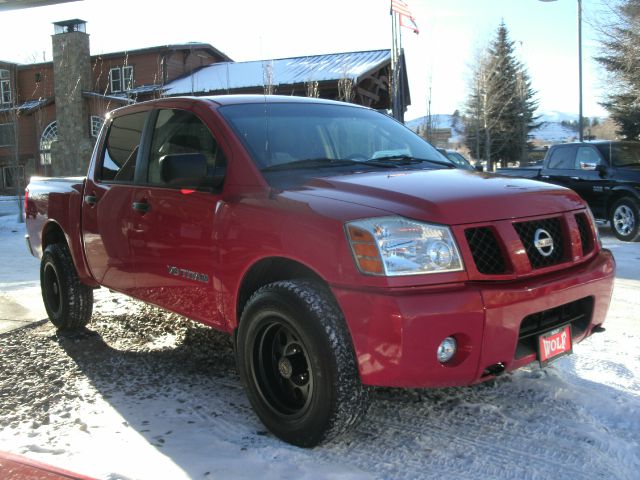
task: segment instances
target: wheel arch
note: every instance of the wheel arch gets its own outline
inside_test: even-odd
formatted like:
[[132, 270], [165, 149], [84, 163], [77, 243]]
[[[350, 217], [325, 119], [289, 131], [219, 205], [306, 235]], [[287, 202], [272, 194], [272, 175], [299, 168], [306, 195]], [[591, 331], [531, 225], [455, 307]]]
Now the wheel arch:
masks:
[[51, 220], [47, 222], [42, 230], [41, 237], [41, 247], [43, 252], [49, 245], [59, 243], [64, 243], [69, 249], [69, 243], [66, 235], [63, 229], [56, 221]]
[[629, 197], [634, 200], [640, 205], [640, 195], [635, 191], [631, 188], [619, 187], [613, 189], [608, 199], [606, 207], [606, 220], [609, 220], [613, 212], [613, 208], [616, 203], [621, 199], [625, 197]]
[[265, 285], [278, 281], [298, 279], [304, 279], [313, 280], [328, 286], [326, 281], [316, 272], [311, 268], [304, 264], [298, 261], [283, 257], [268, 257], [260, 260], [253, 264], [246, 272], [241, 281], [236, 298], [236, 306], [235, 325], [232, 325], [233, 330], [236, 331], [246, 304], [254, 292]]
[[[67, 234], [61, 225], [56, 220], [49, 220], [42, 229], [41, 234], [41, 248], [42, 254], [49, 245], [60, 243], [65, 245], [71, 254], [71, 259], [79, 277], [82, 282], [94, 288], [100, 286], [91, 276], [86, 265], [81, 244], [74, 244], [72, 240]], [[79, 260], [77, 256], [81, 256]]]

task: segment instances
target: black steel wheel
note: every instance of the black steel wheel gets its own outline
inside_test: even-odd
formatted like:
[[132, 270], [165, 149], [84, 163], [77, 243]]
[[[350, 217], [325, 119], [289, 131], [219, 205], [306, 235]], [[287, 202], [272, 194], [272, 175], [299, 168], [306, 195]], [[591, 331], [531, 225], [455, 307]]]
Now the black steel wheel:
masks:
[[624, 241], [636, 241], [640, 240], [640, 210], [637, 201], [630, 197], [623, 197], [616, 201], [612, 206], [609, 219], [611, 224], [612, 231], [617, 238]]
[[238, 368], [250, 401], [257, 414], [269, 430], [284, 441], [303, 447], [311, 447], [327, 441], [346, 431], [362, 417], [368, 407], [368, 390], [360, 382], [351, 340], [343, 318], [329, 291], [325, 287], [314, 282], [299, 280], [272, 283], [258, 290], [248, 302], [243, 312], [237, 335], [237, 358]]
[[252, 362], [252, 381], [256, 384], [265, 403], [278, 414], [285, 416], [302, 416], [310, 406], [310, 402], [313, 397], [314, 377], [309, 358], [306, 348], [299, 338], [299, 334], [289, 325], [276, 316], [270, 319], [265, 319], [264, 326], [257, 334], [253, 343]]
[[93, 292], [92, 288], [80, 282], [68, 248], [65, 244], [53, 244], [46, 247], [41, 261], [40, 274], [42, 296], [49, 319], [59, 330], [70, 330], [82, 328], [88, 323], [91, 317], [93, 305]]

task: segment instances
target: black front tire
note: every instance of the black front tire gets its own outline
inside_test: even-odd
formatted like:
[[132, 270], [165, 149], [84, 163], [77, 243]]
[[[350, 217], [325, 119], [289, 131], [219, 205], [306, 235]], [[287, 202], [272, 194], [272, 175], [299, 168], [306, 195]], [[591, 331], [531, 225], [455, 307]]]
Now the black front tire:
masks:
[[238, 369], [249, 399], [256, 413], [269, 430], [282, 440], [301, 447], [312, 447], [331, 440], [354, 426], [367, 410], [369, 401], [368, 389], [361, 384], [351, 340], [344, 319], [329, 290], [319, 283], [303, 280], [274, 282], [259, 289], [249, 300], [242, 314], [237, 337], [237, 359]]
[[640, 241], [640, 210], [638, 202], [634, 199], [630, 197], [623, 197], [616, 201], [612, 206], [609, 218], [612, 231], [617, 238], [623, 241]]
[[82, 328], [87, 325], [92, 315], [93, 303], [93, 292], [92, 288], [82, 283], [79, 279], [68, 248], [65, 244], [52, 244], [46, 247], [41, 261], [40, 276], [42, 295], [47, 314], [52, 323], [60, 330], [74, 330]]

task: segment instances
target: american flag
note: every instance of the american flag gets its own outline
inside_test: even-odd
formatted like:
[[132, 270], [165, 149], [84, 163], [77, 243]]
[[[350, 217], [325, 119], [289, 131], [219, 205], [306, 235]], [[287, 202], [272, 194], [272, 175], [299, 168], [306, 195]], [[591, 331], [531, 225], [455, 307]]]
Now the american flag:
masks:
[[397, 13], [399, 16], [401, 26], [407, 28], [411, 29], [414, 33], [418, 34], [419, 30], [412, 14], [408, 7], [407, 3], [401, 0], [391, 0], [391, 13]]

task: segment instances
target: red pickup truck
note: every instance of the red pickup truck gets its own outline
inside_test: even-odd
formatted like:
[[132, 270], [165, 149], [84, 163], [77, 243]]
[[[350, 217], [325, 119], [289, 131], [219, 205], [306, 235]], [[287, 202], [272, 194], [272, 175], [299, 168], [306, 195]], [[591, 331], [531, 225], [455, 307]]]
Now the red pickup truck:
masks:
[[573, 351], [572, 345], [601, 330], [610, 303], [615, 266], [611, 253], [601, 247], [595, 223], [584, 201], [569, 189], [524, 179], [507, 178], [456, 169], [430, 145], [387, 115], [362, 107], [324, 100], [271, 96], [226, 96], [164, 99], [125, 107], [110, 113], [96, 145], [86, 178], [31, 179], [26, 200], [28, 246], [41, 261], [42, 294], [51, 321], [60, 329], [83, 328], [90, 320], [94, 287], [107, 287], [230, 333], [235, 341], [238, 370], [253, 408], [267, 427], [281, 439], [304, 447], [329, 440], [352, 426], [367, 410], [370, 386], [435, 387], [474, 384], [536, 361], [543, 365]]

